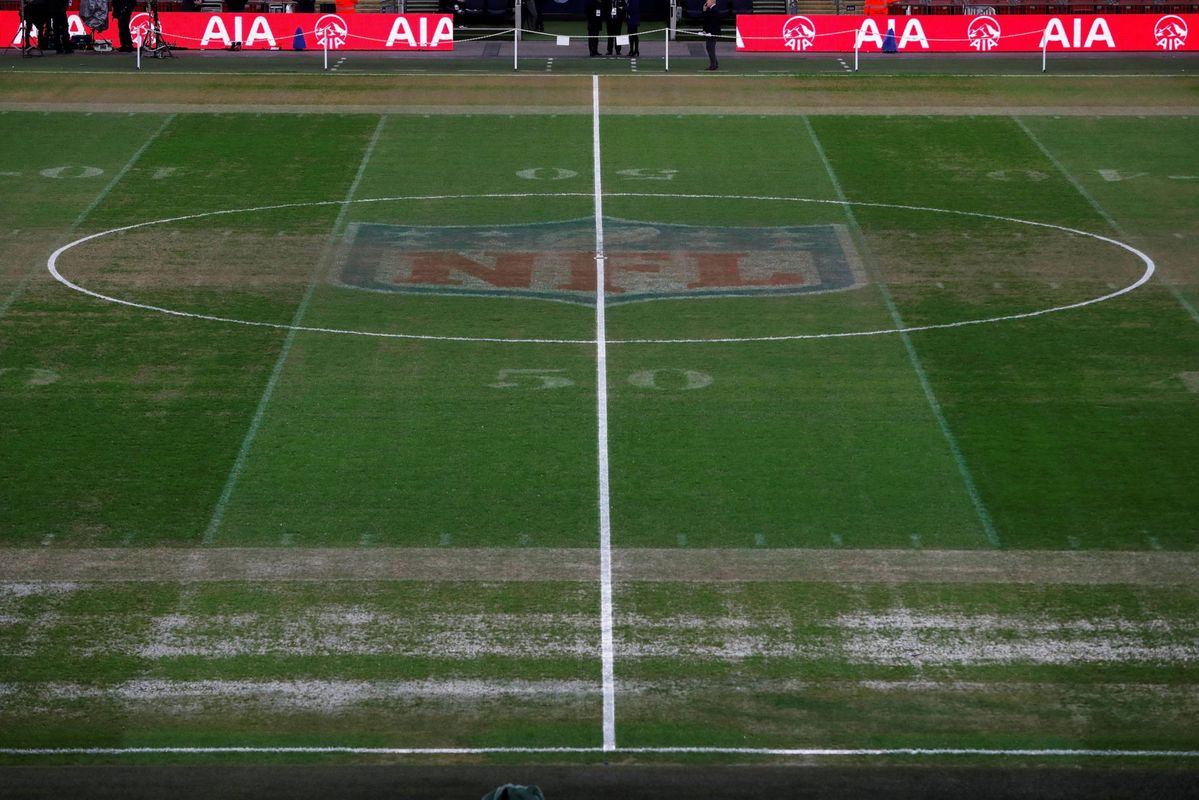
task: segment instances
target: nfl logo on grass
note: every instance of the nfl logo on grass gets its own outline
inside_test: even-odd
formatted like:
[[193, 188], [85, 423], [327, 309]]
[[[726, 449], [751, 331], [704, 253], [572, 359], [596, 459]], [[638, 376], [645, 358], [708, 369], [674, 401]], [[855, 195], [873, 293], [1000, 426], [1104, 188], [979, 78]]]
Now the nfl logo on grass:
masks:
[[[863, 271], [846, 226], [830, 224], [765, 228], [699, 227], [605, 219], [606, 304], [656, 300], [711, 297], [808, 294], [849, 289], [864, 284]], [[374, 291], [419, 294], [502, 296], [592, 304], [596, 295], [593, 219], [527, 225], [432, 227], [364, 223], [352, 224], [347, 233], [351, 245], [337, 272], [340, 285]]]

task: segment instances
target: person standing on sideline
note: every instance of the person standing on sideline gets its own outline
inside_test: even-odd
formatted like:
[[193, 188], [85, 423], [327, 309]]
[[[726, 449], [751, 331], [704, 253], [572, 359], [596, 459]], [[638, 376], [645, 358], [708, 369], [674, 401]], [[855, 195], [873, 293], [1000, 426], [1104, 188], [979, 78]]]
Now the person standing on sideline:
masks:
[[611, 56], [615, 47], [615, 55], [619, 56], [621, 52], [620, 46], [616, 44], [616, 37], [620, 35], [625, 20], [626, 0], [607, 0], [607, 44], [606, 55]]
[[639, 57], [639, 38], [637, 34], [640, 18], [640, 0], [626, 0], [626, 19], [627, 31], [629, 35], [629, 56], [632, 58]]
[[[50, 41], [53, 45], [57, 53], [64, 54], [73, 53], [75, 49], [70, 37], [67, 12], [68, 0], [51, 0], [50, 7], [51, 12], [50, 21]], [[39, 44], [41, 44], [41, 33], [39, 29]]]
[[119, 39], [119, 52], [129, 53], [134, 51], [134, 47], [130, 27], [130, 22], [135, 6], [135, 0], [113, 0], [112, 9], [112, 14], [117, 23]]
[[536, 0], [522, 0], [522, 11], [525, 30], [540, 32], [544, 31], [544, 27]]
[[604, 3], [599, 0], [586, 0], [585, 7], [585, 15], [587, 19], [587, 33], [589, 57], [599, 57], [599, 38], [603, 22], [603, 9]]
[[720, 13], [716, 5], [716, 0], [705, 0], [703, 7], [703, 27], [706, 37], [705, 44], [710, 63], [705, 71], [718, 71], [718, 63], [716, 53], [716, 42], [721, 33]]

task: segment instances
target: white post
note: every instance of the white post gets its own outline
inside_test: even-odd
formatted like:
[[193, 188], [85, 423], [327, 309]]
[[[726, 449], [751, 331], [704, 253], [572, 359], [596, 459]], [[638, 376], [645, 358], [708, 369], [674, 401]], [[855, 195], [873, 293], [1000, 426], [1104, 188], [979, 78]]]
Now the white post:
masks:
[[[136, 48], [136, 69], [140, 71], [141, 69], [141, 56], [142, 46], [144, 42], [144, 33], [143, 38]], [[41, 31], [39, 29], [39, 36], [41, 35]]]
[[1047, 68], [1047, 53], [1048, 31], [1047, 27], [1044, 33], [1041, 45], [1042, 47], [1042, 73], [1046, 72]]
[[854, 72], [857, 72], [859, 68], [859, 53], [861, 38], [861, 30], [855, 33], [854, 56]]
[[[664, 42], [665, 48], [665, 71], [669, 72], [669, 59], [670, 37], [670, 26], [668, 25], [665, 30]], [[673, 10], [673, 3], [671, 7]]]
[[325, 36], [322, 41], [324, 58], [324, 70], [328, 72], [328, 36]]
[[519, 42], [521, 38], [522, 18], [522, 0], [515, 0], [514, 17], [515, 26], [514, 33], [514, 44], [513, 67], [514, 71], [518, 71], [518, 60]]

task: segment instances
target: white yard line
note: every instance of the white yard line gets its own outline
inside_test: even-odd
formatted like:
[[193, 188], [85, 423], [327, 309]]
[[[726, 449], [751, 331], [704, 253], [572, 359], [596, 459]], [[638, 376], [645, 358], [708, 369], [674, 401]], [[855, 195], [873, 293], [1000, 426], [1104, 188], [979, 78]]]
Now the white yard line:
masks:
[[305, 314], [317, 287], [320, 275], [332, 253], [337, 235], [341, 232], [346, 215], [382, 132], [387, 116], [381, 115], [350, 187], [337, 215], [328, 243], [313, 269], [305, 294], [296, 310], [273, 368], [236, 458], [203, 536], [202, 543], [209, 546], [214, 542], [235, 487], [242, 473], [271, 398], [279, 380], [295, 339], [299, 324]]
[[[1020, 118], [1012, 116], [1013, 120], [1043, 154], [1091, 206], [1105, 221], [1115, 233], [1123, 239], [1129, 238], [1129, 234], [1099, 203], [1080, 181], [1076, 179]], [[1199, 310], [1170, 282], [1163, 279], [1162, 283], [1173, 297], [1195, 322], [1199, 324]]]
[[599, 76], [592, 75], [592, 116], [596, 270], [596, 339], [598, 489], [599, 495], [601, 627], [602, 684], [603, 696], [603, 751], [616, 750], [612, 580], [608, 423], [607, 355], [605, 308], [605, 268], [599, 115]]
[[[1001, 543], [991, 516], [982, 499], [968, 465], [929, 381], [925, 370], [901, 315], [886, 284], [876, 272], [875, 281], [893, 323], [899, 334], [925, 397], [941, 432], [949, 448], [988, 543], [994, 547], [1000, 547]], [[838, 199], [843, 201], [847, 199], [831, 164], [808, 117], [803, 115], [802, 120], [813, 144], [825, 168]], [[864, 238], [852, 207], [845, 204], [844, 213], [864, 247]], [[872, 261], [867, 255], [866, 261], [869, 265]]]
[[[73, 234], [129, 172], [170, 123], [174, 120], [176, 115], [172, 113], [166, 116], [158, 128], [154, 130], [124, 165], [94, 199], [78, 216], [66, 231], [66, 235]], [[0, 304], [0, 319], [4, 316], [15, 302], [22, 296], [39, 270], [35, 268], [28, 271], [15, 288]]]

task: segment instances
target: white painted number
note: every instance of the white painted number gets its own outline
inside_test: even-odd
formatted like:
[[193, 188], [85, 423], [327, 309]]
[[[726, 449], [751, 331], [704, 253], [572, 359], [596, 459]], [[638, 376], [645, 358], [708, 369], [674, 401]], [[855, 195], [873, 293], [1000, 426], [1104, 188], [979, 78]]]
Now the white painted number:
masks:
[[1124, 174], [1117, 170], [1107, 169], [1101, 169], [1097, 172], [1106, 182], [1117, 182], [1145, 176], [1149, 173], [1141, 172]]
[[104, 170], [96, 167], [86, 166], [81, 167], [73, 166], [60, 166], [41, 170], [40, 173], [44, 177], [57, 179], [60, 178], [91, 178], [98, 177], [104, 174]]
[[[714, 381], [712, 376], [702, 371], [667, 368], [636, 371], [627, 377], [627, 382], [637, 388], [653, 390], [697, 390], [711, 385]], [[565, 369], [527, 369], [506, 368], [499, 370], [496, 381], [487, 385], [492, 388], [503, 389], [526, 389], [539, 390], [572, 387], [576, 382], [564, 375]]]
[[637, 180], [668, 181], [673, 180], [678, 171], [674, 169], [629, 168], [629, 169], [618, 170], [617, 174], [627, 178]]
[[638, 388], [658, 390], [665, 389], [672, 389], [693, 390], [705, 388], [713, 383], [713, 378], [708, 374], [694, 370], [670, 369], [641, 370], [628, 376], [628, 383]]
[[988, 177], [996, 181], [1009, 182], [1015, 180], [1028, 180], [1034, 182], [1039, 182], [1047, 179], [1048, 175], [1042, 172], [1034, 170], [1028, 170], [1016, 169], [1014, 170], [996, 170], [988, 173]]
[[552, 181], [563, 180], [577, 177], [578, 173], [569, 169], [557, 167], [552, 168], [544, 167], [536, 167], [517, 171], [516, 175], [521, 178], [528, 180], [550, 180]]
[[522, 388], [539, 390], [570, 387], [574, 385], [574, 381], [557, 373], [564, 373], [566, 369], [518, 369], [504, 368], [499, 371], [496, 382], [488, 385], [492, 388]]

